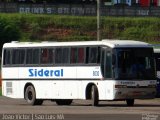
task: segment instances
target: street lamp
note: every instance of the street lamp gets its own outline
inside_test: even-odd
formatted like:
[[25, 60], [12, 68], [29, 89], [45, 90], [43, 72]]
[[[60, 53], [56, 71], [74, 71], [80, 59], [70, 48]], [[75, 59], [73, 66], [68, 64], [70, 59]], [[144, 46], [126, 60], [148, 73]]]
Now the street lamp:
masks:
[[97, 41], [100, 41], [100, 0], [97, 0]]

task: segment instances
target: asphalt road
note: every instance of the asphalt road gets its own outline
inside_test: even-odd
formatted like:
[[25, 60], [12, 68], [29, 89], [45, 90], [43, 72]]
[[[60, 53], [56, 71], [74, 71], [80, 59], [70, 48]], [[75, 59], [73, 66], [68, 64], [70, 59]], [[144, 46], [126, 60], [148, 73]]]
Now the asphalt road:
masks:
[[160, 120], [160, 99], [146, 100], [136, 100], [135, 102], [135, 106], [133, 107], [128, 107], [124, 101], [101, 101], [99, 106], [95, 107], [91, 106], [90, 101], [74, 100], [72, 104], [69, 106], [59, 106], [54, 102], [49, 101], [45, 101], [42, 106], [31, 106], [26, 103], [25, 100], [19, 99], [13, 99], [4, 97], [0, 97], [0, 120]]

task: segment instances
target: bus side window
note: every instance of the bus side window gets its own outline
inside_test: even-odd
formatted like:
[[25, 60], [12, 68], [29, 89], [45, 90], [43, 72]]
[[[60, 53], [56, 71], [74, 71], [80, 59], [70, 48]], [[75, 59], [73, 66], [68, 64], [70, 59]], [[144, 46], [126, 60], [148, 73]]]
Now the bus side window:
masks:
[[12, 52], [12, 64], [15, 64], [13, 65], [18, 64], [19, 64], [19, 50], [15, 49], [13, 49]]
[[84, 52], [84, 48], [78, 48], [78, 63], [84, 63], [84, 57], [85, 59], [84, 55], [85, 56]]
[[39, 64], [39, 49], [33, 49], [33, 55], [32, 62], [33, 60], [32, 64]]
[[70, 61], [70, 55], [69, 48], [63, 48], [63, 54], [62, 59], [64, 64], [68, 64]]
[[32, 64], [32, 49], [27, 49], [26, 62], [26, 64]]
[[85, 55], [84, 51], [85, 51], [84, 47], [79, 47], [75, 48], [71, 48], [71, 63], [84, 63]]
[[12, 52], [12, 64], [14, 65], [18, 64], [16, 65], [25, 64], [25, 49], [13, 49]]
[[49, 63], [51, 64], [55, 62], [55, 49], [49, 49]]
[[71, 48], [71, 59], [70, 57], [71, 61], [70, 59], [71, 63], [76, 63], [77, 61], [77, 48]]
[[42, 50], [41, 48], [41, 53], [40, 58], [41, 56], [41, 63], [43, 64], [47, 64], [49, 61], [49, 50], [47, 48], [43, 48]]
[[62, 50], [64, 49], [60, 48], [56, 48], [55, 53], [55, 63], [58, 64], [62, 63], [62, 59], [63, 51]]
[[20, 49], [19, 52], [19, 64], [25, 64], [25, 49]]
[[34, 49], [27, 49], [27, 53], [26, 58], [27, 56], [26, 63], [27, 64], [39, 64], [39, 49], [38, 49], [32, 48]]
[[41, 64], [52, 64], [56, 61], [54, 61], [55, 55], [55, 49], [49, 48], [43, 48], [42, 50], [41, 48], [41, 53], [40, 58], [41, 56], [40, 61], [41, 59]]
[[85, 57], [86, 55], [85, 62], [87, 65], [89, 61], [89, 47], [86, 47], [86, 53]]
[[10, 58], [11, 54], [11, 50], [4, 50], [3, 56], [4, 55], [3, 61], [3, 65], [7, 65], [11, 64], [11, 56]]
[[90, 48], [89, 49], [89, 63], [99, 63], [100, 61], [100, 49], [97, 47], [92, 47]]

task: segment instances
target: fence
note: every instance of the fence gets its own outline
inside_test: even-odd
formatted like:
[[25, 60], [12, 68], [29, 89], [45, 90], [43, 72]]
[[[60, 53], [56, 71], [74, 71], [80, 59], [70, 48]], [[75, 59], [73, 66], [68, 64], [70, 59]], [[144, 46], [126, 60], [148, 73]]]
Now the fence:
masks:
[[[25, 13], [44, 14], [54, 14], [73, 15], [78, 15], [85, 16], [83, 15], [95, 16], [96, 14], [96, 5], [86, 5], [82, 4], [78, 5], [70, 4], [29, 4], [11, 3], [0, 3], [0, 13]], [[101, 9], [101, 15], [106, 16], [158, 16], [159, 18], [160, 14], [160, 7], [145, 7], [131, 6], [133, 7], [125, 6], [102, 6]]]

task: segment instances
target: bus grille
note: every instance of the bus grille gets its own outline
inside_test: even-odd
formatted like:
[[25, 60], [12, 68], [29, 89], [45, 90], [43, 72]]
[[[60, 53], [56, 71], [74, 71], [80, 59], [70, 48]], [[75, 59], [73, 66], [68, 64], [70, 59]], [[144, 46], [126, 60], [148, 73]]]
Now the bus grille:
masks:
[[7, 95], [11, 95], [12, 93], [12, 82], [6, 82], [6, 91]]

